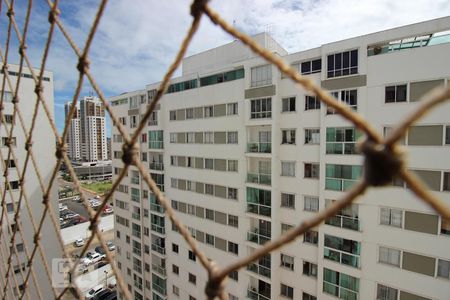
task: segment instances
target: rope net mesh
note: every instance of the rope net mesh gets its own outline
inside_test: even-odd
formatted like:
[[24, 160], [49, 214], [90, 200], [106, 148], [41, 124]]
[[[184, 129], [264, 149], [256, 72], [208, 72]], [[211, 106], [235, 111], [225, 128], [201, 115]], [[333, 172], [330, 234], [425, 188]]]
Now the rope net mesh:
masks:
[[[48, 1], [48, 32], [39, 69], [32, 65], [27, 53], [27, 39], [33, 1], [29, 1], [23, 16], [23, 29], [19, 29], [14, 6], [15, 0], [4, 0], [0, 5], [1, 18], [5, 18], [6, 27], [2, 29], [2, 38], [5, 37], [5, 44], [0, 47], [0, 56], [2, 63], [2, 91], [11, 91], [13, 108], [13, 121], [7, 120], [3, 112], [6, 95], [1, 92], [0, 105], [0, 128], [6, 151], [0, 151], [0, 161], [15, 161], [3, 170], [4, 184], [0, 185], [2, 212], [0, 220], [0, 248], [1, 298], [6, 299], [19, 299], [37, 297], [41, 299], [63, 299], [71, 287], [53, 288], [50, 264], [46, 255], [46, 247], [58, 247], [68, 262], [72, 275], [80, 262], [69, 255], [60, 236], [60, 225], [56, 214], [59, 210], [51, 205], [56, 196], [53, 192], [61, 165], [65, 164], [68, 172], [73, 180], [74, 189], [80, 193], [81, 200], [88, 212], [91, 234], [81, 251], [80, 257], [85, 255], [96, 237], [106, 254], [106, 261], [110, 264], [120, 290], [125, 299], [133, 299], [120, 271], [114, 262], [98, 224], [101, 213], [131, 166], [136, 167], [145, 183], [164, 209], [167, 216], [185, 240], [207, 272], [208, 281], [204, 291], [207, 299], [228, 299], [224, 289], [226, 276], [275, 250], [293, 241], [310, 229], [319, 225], [355, 200], [369, 188], [390, 184], [395, 177], [401, 177], [412, 191], [445, 219], [450, 219], [450, 208], [428, 190], [422, 182], [407, 170], [402, 151], [397, 143], [405, 134], [408, 127], [436, 106], [450, 98], [450, 89], [438, 89], [424, 96], [417, 109], [394, 128], [388, 137], [383, 138], [373, 127], [354, 111], [334, 98], [308, 78], [302, 76], [280, 58], [263, 48], [249, 37], [229, 24], [210, 8], [206, 0], [195, 0], [191, 6], [192, 22], [175, 58], [163, 78], [155, 96], [142, 117], [137, 128], [131, 136], [117, 119], [89, 68], [89, 51], [108, 0], [100, 1], [84, 45], [80, 48], [74, 41], [60, 18], [59, 1]], [[180, 221], [168, 201], [150, 176], [138, 155], [138, 139], [157, 104], [165, 93], [171, 77], [180, 64], [192, 39], [198, 28], [202, 17], [208, 18], [223, 30], [235, 37], [268, 62], [274, 65], [286, 76], [352, 123], [365, 134], [365, 139], [360, 145], [360, 150], [365, 159], [363, 178], [340, 199], [279, 237], [261, 246], [249, 256], [241, 258], [226, 266], [221, 266], [207, 257], [200, 249], [188, 230]], [[67, 154], [66, 140], [70, 121], [75, 111], [84, 80], [88, 81], [103, 104], [113, 123], [123, 139], [123, 167], [98, 209], [94, 211], [81, 191], [81, 185]], [[79, 59], [75, 70], [79, 76], [63, 131], [59, 134], [44, 92], [44, 75], [54, 34], [58, 30]], [[43, 110], [43, 114], [56, 140], [55, 164], [46, 168], [51, 171], [49, 177], [43, 178], [39, 160], [33, 150], [33, 143], [42, 142], [34, 139], [39, 123], [43, 121], [38, 110]], [[35, 95], [34, 99], [22, 100], [32, 107], [32, 117], [23, 115], [19, 92], [25, 67], [31, 74]], [[27, 173], [38, 178], [42, 210], [32, 209], [30, 201], [38, 201], [26, 187]], [[8, 71], [10, 51], [19, 51], [18, 71], [14, 80]], [[56, 236], [56, 245], [44, 245], [40, 238], [44, 233], [45, 223], [54, 229], [44, 234]], [[38, 278], [48, 280], [52, 295], [43, 294]], [[30, 228], [24, 228], [19, 220], [24, 214], [31, 220]], [[17, 240], [22, 240], [24, 256], [19, 255], [16, 245]], [[25, 145], [17, 145], [14, 137], [19, 134], [24, 137]], [[79, 299], [84, 297], [76, 283], [72, 289]], [[18, 177], [18, 181], [10, 180], [13, 173]], [[12, 38], [17, 39], [17, 46], [12, 46]], [[21, 147], [25, 148], [25, 155], [20, 155]], [[14, 268], [18, 263], [27, 267]], [[24, 157], [23, 161], [18, 161], [19, 155]], [[25, 238], [31, 233], [33, 240]], [[36, 292], [31, 296], [30, 287]], [[7, 208], [7, 203], [11, 203], [12, 208]], [[39, 264], [39, 274], [35, 269]], [[20, 190], [13, 193], [13, 188]]]

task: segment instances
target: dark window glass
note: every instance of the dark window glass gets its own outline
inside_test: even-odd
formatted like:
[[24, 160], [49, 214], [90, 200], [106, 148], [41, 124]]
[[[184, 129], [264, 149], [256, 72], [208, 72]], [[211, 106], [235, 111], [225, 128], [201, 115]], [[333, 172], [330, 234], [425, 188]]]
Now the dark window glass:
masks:
[[389, 86], [385, 88], [385, 101], [386, 103], [390, 103], [395, 102], [395, 86]]
[[358, 65], [358, 50], [352, 50], [351, 53], [351, 67], [357, 67]]
[[343, 68], [348, 68], [350, 63], [349, 58], [349, 52], [344, 52], [343, 55], [343, 60], [342, 65], [343, 63]]
[[321, 59], [316, 59], [318, 60], [313, 60], [312, 63], [312, 73], [320, 72], [321, 70]]
[[[327, 62], [327, 70], [332, 73], [333, 73], [332, 70], [334, 70], [334, 55], [328, 55]], [[331, 77], [333, 77], [332, 75]]]
[[396, 102], [405, 102], [406, 100], [407, 89], [406, 85], [399, 85], [398, 87], [397, 85], [396, 98]]
[[303, 62], [301, 65], [301, 73], [304, 74], [309, 74], [311, 71], [311, 62], [309, 61], [307, 62]]

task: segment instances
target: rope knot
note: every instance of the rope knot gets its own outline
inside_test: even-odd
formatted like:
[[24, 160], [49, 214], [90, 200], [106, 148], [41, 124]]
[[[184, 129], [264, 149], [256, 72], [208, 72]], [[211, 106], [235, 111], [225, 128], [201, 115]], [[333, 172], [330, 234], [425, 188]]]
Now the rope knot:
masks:
[[38, 95], [43, 92], [43, 87], [40, 83], [39, 85], [36, 85], [34, 91], [37, 95]]
[[58, 144], [55, 154], [58, 160], [62, 160], [67, 150], [67, 145], [64, 143], [60, 143], [62, 144]]
[[400, 151], [395, 146], [391, 147], [387, 147], [382, 144], [377, 144], [371, 140], [365, 140], [360, 146], [360, 151], [365, 155], [364, 166], [364, 177], [367, 183], [372, 186], [383, 186], [392, 183], [393, 179], [398, 175], [404, 164], [404, 161]]
[[13, 97], [11, 102], [14, 104], [20, 103], [19, 102], [19, 97], [16, 93]]
[[56, 8], [52, 8], [49, 12], [49, 14], [48, 19], [49, 23], [53, 24], [56, 20], [56, 19], [60, 14], [60, 10]]
[[82, 56], [79, 59], [77, 66], [78, 71], [83, 74], [85, 73], [85, 70], [89, 68], [90, 61], [89, 63], [89, 61], [86, 57]]
[[205, 290], [205, 294], [207, 295], [207, 299], [215, 299], [215, 298], [220, 296], [223, 292], [225, 287], [225, 278], [221, 278], [217, 276], [219, 273], [219, 268], [217, 264], [213, 261], [210, 262], [209, 275], [209, 279], [206, 285]]
[[38, 244], [41, 239], [41, 235], [38, 233], [37, 232], [34, 236], [34, 237], [33, 241], [35, 245], [39, 245]]
[[32, 148], [33, 142], [31, 141], [27, 141], [25, 144], [25, 150], [28, 151]]
[[26, 49], [27, 49], [27, 45], [25, 44], [21, 45], [20, 44], [18, 51], [21, 56], [23, 56]]
[[99, 220], [95, 218], [91, 218], [90, 220], [90, 224], [88, 229], [92, 232], [96, 231], [98, 230]]
[[138, 159], [138, 154], [139, 148], [137, 143], [135, 143], [132, 145], [125, 143], [122, 147], [123, 154], [122, 157], [122, 161], [127, 165], [131, 165], [135, 163]]
[[10, 18], [15, 15], [15, 13], [13, 9], [11, 9], [13, 8], [9, 9], [6, 15]]
[[194, 0], [194, 1], [191, 6], [190, 10], [190, 14], [196, 19], [199, 18], [204, 9], [204, 7], [208, 1], [209, 0]]
[[46, 193], [43, 195], [43, 199], [42, 204], [45, 204], [43, 205], [47, 206], [49, 202], [49, 195], [50, 194]]

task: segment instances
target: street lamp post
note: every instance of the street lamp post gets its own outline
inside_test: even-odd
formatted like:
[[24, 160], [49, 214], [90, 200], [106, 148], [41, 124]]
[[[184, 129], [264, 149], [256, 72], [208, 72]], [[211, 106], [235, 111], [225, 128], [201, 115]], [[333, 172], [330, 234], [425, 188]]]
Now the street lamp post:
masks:
[[107, 277], [108, 271], [106, 270], [104, 270], [105, 278], [105, 288], [109, 287], [107, 285]]

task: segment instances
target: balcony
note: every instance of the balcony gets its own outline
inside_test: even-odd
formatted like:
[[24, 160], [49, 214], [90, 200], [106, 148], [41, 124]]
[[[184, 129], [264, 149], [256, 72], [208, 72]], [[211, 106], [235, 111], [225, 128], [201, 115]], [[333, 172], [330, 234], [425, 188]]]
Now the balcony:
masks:
[[161, 162], [150, 162], [149, 165], [149, 167], [151, 170], [164, 171], [164, 164]]
[[162, 276], [166, 277], [166, 268], [162, 266], [157, 265], [152, 263], [152, 270], [156, 272]]
[[329, 294], [330, 294], [342, 299], [354, 300], [358, 300], [359, 299], [358, 294], [357, 292], [347, 289], [331, 283], [324, 281], [323, 284], [323, 292]]
[[256, 214], [264, 216], [271, 217], [271, 207], [266, 205], [251, 203], [247, 203], [247, 212]]
[[166, 296], [166, 288], [164, 287], [162, 287], [153, 282], [152, 285], [153, 290], [162, 295]]
[[165, 213], [165, 209], [160, 205], [155, 203], [151, 203], [150, 206], [150, 210], [155, 212], [163, 214]]
[[161, 234], [165, 234], [165, 227], [160, 226], [155, 224], [151, 224], [151, 230], [153, 231]]
[[359, 256], [333, 249], [326, 247], [324, 247], [324, 258], [340, 263], [346, 265], [356, 268], [360, 268], [360, 258]]
[[326, 178], [325, 184], [325, 188], [326, 190], [345, 191], [349, 190], [357, 181], [357, 180], [346, 179]]
[[164, 144], [163, 141], [149, 141], [149, 148], [152, 149], [162, 149], [164, 148]]
[[271, 277], [271, 269], [262, 265], [256, 264], [257, 263], [252, 263], [247, 266], [247, 270], [260, 275], [266, 277], [270, 279]]
[[247, 173], [247, 182], [250, 183], [255, 183], [267, 185], [271, 185], [271, 176], [270, 174], [254, 173]]
[[258, 300], [270, 300], [270, 297], [267, 297], [263, 295], [258, 293], [255, 287], [249, 287], [247, 291], [247, 296], [249, 299]]
[[164, 247], [161, 246], [153, 243], [152, 242], [151, 247], [152, 251], [154, 251], [163, 255], [165, 255], [166, 252]]
[[132, 218], [139, 221], [141, 220], [141, 216], [140, 213], [132, 213]]
[[341, 215], [337, 215], [335, 216], [330, 218], [325, 221], [325, 224], [329, 225], [348, 229], [358, 231], [360, 231], [360, 226], [359, 219], [354, 217], [349, 217]]
[[271, 240], [271, 238], [270, 233], [264, 232], [266, 231], [261, 231], [256, 228], [252, 231], [248, 231], [247, 234], [247, 241], [249, 241], [257, 244], [262, 245], [267, 242]]
[[271, 143], [269, 142], [250, 142], [252, 143], [247, 143], [247, 152], [252, 153], [271, 153]]
[[130, 180], [131, 183], [134, 184], [139, 185], [140, 181], [139, 177], [132, 177]]

